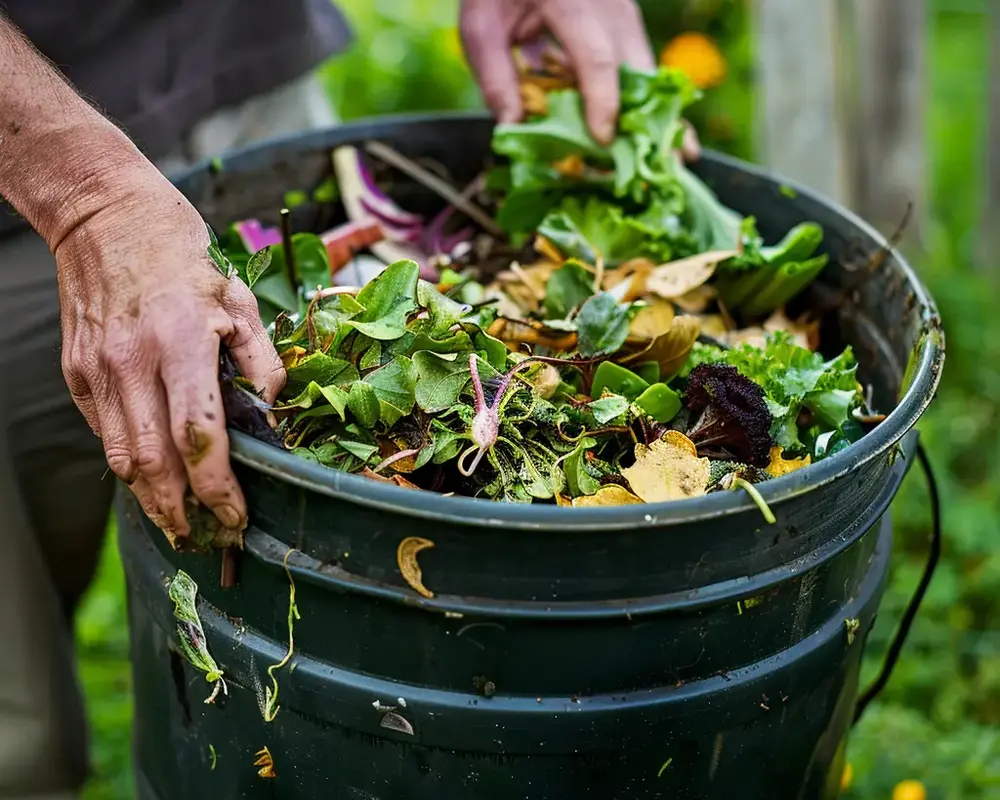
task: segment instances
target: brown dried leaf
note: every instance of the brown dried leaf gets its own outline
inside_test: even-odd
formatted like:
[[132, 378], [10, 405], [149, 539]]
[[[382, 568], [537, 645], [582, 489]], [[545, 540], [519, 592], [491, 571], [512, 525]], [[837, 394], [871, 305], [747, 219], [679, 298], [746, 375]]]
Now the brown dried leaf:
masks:
[[382, 475], [374, 471], [366, 466], [359, 474], [365, 477], [385, 483], [391, 483], [401, 487], [422, 490], [420, 487], [407, 479], [402, 475], [397, 474], [390, 477]]
[[664, 502], [705, 495], [710, 481], [709, 461], [692, 453], [694, 446], [684, 435], [673, 431], [675, 435], [656, 440], [648, 446], [640, 443], [635, 446], [635, 464], [622, 470], [622, 474], [628, 481], [634, 493], [647, 503]]
[[706, 283], [713, 274], [717, 264], [738, 254], [736, 250], [723, 250], [703, 253], [664, 264], [655, 268], [646, 280], [646, 290], [665, 299], [678, 298]]
[[629, 326], [629, 339], [635, 341], [648, 342], [662, 336], [670, 330], [675, 317], [673, 305], [668, 301], [657, 298], [651, 298], [646, 306], [640, 309]]
[[815, 351], [819, 345], [820, 324], [818, 320], [810, 322], [805, 320], [793, 321], [786, 316], [782, 308], [774, 312], [762, 325], [722, 332], [715, 335], [720, 341], [730, 346], [745, 344], [760, 348], [765, 347], [768, 334], [778, 331], [787, 331], [796, 345]]
[[[485, 290], [485, 299], [494, 301], [493, 306], [500, 318], [519, 320], [525, 318], [526, 314], [531, 312], [531, 308], [526, 308], [513, 299], [507, 292], [508, 287], [500, 288], [495, 285]], [[535, 304], [534, 300], [527, 293], [523, 295], [529, 303]]]
[[783, 308], [774, 311], [771, 315], [763, 324], [764, 330], [768, 332], [783, 331], [789, 332], [797, 345], [813, 351], [818, 349], [820, 342], [820, 321], [817, 319], [809, 321], [808, 316], [803, 316], [794, 321], [789, 318]]
[[699, 318], [701, 322], [701, 332], [708, 336], [716, 339], [724, 343], [725, 339], [729, 332], [725, 318], [719, 314], [712, 314], [708, 315], [701, 315]]
[[674, 299], [674, 303], [685, 312], [691, 314], [702, 314], [717, 297], [717, 291], [713, 286], [705, 284], [694, 289], [677, 298]]
[[644, 258], [636, 258], [628, 261], [616, 268], [605, 272], [602, 282], [602, 287], [605, 291], [609, 291], [619, 302], [632, 302], [646, 295], [646, 280], [656, 266], [651, 260]]
[[397, 549], [397, 565], [404, 579], [408, 585], [421, 595], [429, 599], [434, 597], [434, 593], [425, 587], [422, 582], [422, 572], [417, 561], [417, 554], [425, 549], [432, 548], [436, 545], [430, 540], [420, 537], [407, 537], [400, 542]]
[[697, 317], [689, 315], [679, 315], [674, 318], [672, 323], [666, 332], [652, 341], [649, 346], [624, 358], [620, 359], [623, 364], [648, 361], [655, 361], [660, 365], [661, 380], [667, 381], [682, 368], [701, 330], [701, 320]]
[[770, 462], [765, 471], [775, 478], [785, 475], [807, 466], [811, 464], [811, 456], [807, 454], [804, 458], [788, 459], [784, 458], [782, 449], [778, 446], [772, 446], [770, 450]]
[[572, 506], [577, 507], [617, 506], [644, 503], [641, 499], [620, 485], [614, 484], [609, 484], [602, 487], [593, 495], [576, 497], [572, 501]]
[[527, 344], [533, 347], [545, 347], [560, 352], [569, 352], [575, 348], [577, 338], [576, 333], [549, 329], [537, 322], [522, 320], [504, 320], [503, 328], [491, 326], [490, 333], [516, 351], [521, 349], [518, 345]]
[[522, 266], [513, 261], [509, 268], [498, 273], [493, 283], [487, 288], [486, 297], [490, 299], [495, 298], [499, 301], [496, 306], [499, 315], [517, 319], [522, 318], [526, 312], [531, 314], [538, 313], [544, 300], [547, 282], [553, 271], [557, 269], [559, 264], [544, 259], [527, 266]]

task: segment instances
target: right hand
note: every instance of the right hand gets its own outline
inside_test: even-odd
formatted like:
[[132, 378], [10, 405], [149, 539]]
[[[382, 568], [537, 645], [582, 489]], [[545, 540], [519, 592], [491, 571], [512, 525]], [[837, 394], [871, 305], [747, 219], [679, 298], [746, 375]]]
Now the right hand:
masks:
[[[558, 38], [560, 59], [575, 73], [584, 100], [587, 123], [594, 138], [607, 145], [614, 137], [619, 108], [619, 68], [622, 63], [641, 70], [655, 70], [656, 60], [646, 33], [641, 10], [635, 0], [461, 0], [460, 31], [465, 54], [481, 88], [485, 101], [501, 123], [520, 121], [524, 112], [512, 50], [514, 46], [536, 42], [549, 33]], [[686, 160], [696, 160], [700, 154], [699, 140], [693, 128], [685, 122], [685, 133], [681, 151]]]
[[121, 169], [97, 203], [80, 203], [89, 209], [84, 218], [64, 228], [58, 241], [49, 241], [58, 265], [63, 336], [62, 367], [74, 400], [103, 444], [111, 470], [132, 489], [147, 515], [163, 530], [179, 537], [189, 534], [184, 501], [187, 486], [229, 528], [245, 528], [248, 507], [230, 467], [229, 445], [218, 377], [220, 342], [226, 345], [243, 376], [252, 382], [267, 403], [273, 401], [285, 382], [285, 371], [261, 323], [254, 295], [236, 276], [226, 280], [207, 255], [209, 237], [205, 222], [179, 191], [148, 162]]

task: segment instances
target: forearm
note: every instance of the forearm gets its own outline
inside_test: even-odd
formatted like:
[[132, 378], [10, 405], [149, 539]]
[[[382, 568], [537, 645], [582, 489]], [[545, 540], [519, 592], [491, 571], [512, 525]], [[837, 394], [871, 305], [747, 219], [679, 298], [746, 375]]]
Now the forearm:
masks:
[[98, 211], [123, 182], [123, 176], [147, 163], [125, 134], [90, 106], [0, 13], [0, 125], [0, 193], [43, 237], [53, 249], [76, 223]]

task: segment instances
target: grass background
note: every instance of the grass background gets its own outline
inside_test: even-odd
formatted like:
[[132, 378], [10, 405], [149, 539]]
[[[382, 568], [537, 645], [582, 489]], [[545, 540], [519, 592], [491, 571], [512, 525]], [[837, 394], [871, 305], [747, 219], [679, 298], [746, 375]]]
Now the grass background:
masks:
[[[949, 351], [941, 394], [920, 427], [938, 472], [944, 500], [945, 556], [889, 688], [854, 733], [849, 753], [854, 779], [845, 794], [847, 800], [891, 799], [894, 785], [906, 778], [924, 782], [929, 800], [982, 800], [1000, 798], [1000, 531], [1000, 495], [994, 482], [1000, 460], [1000, 315], [996, 311], [1000, 253], [977, 263], [978, 210], [984, 154], [987, 63], [986, 0], [930, 0], [931, 81], [928, 124], [933, 219], [925, 249], [913, 259], [942, 309]], [[350, 0], [342, 3], [359, 35], [353, 50], [324, 67], [324, 82], [345, 118], [401, 111], [479, 106], [478, 95], [461, 58], [455, 27], [457, 0]], [[129, 751], [131, 707], [123, 578], [111, 536], [97, 578], [78, 619], [78, 662], [93, 725], [94, 777], [85, 793], [88, 800], [125, 800], [132, 797]], [[744, 0], [651, 0], [645, 4], [653, 38], [659, 42], [683, 30], [700, 30], [717, 39], [730, 67], [726, 83], [709, 93], [693, 117], [708, 145], [752, 159], [751, 124], [754, 98], [752, 48]], [[926, 493], [915, 471], [894, 506], [898, 548], [889, 591], [866, 657], [871, 676], [921, 571], [928, 524]]]

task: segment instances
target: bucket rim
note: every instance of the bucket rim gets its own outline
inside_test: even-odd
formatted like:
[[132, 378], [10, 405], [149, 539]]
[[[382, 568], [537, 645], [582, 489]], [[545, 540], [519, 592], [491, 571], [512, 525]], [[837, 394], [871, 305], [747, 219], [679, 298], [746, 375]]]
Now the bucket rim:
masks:
[[[475, 527], [502, 527], [514, 530], [578, 531], [611, 530], [690, 523], [758, 512], [751, 499], [741, 492], [718, 492], [694, 498], [641, 505], [579, 508], [507, 503], [472, 497], [447, 497], [428, 491], [418, 491], [327, 468], [304, 459], [230, 428], [231, 459], [264, 474], [321, 495], [396, 514]], [[916, 424], [934, 398], [940, 382], [945, 353], [945, 340], [940, 316], [932, 297], [907, 260], [879, 231], [841, 204], [807, 187], [748, 162], [707, 149], [700, 158], [787, 188], [814, 203], [827, 206], [895, 258], [921, 312], [920, 331], [910, 357], [912, 376], [904, 394], [883, 422], [850, 447], [817, 463], [758, 485], [758, 491], [771, 508], [838, 480], [893, 449]], [[270, 139], [226, 153], [222, 159], [226, 170], [254, 162], [254, 155], [280, 147], [291, 153], [356, 143], [415, 125], [479, 123], [492, 119], [484, 112], [441, 112], [389, 115], [356, 119], [325, 129]], [[178, 184], [206, 170], [211, 162], [204, 161], [172, 177]]]

